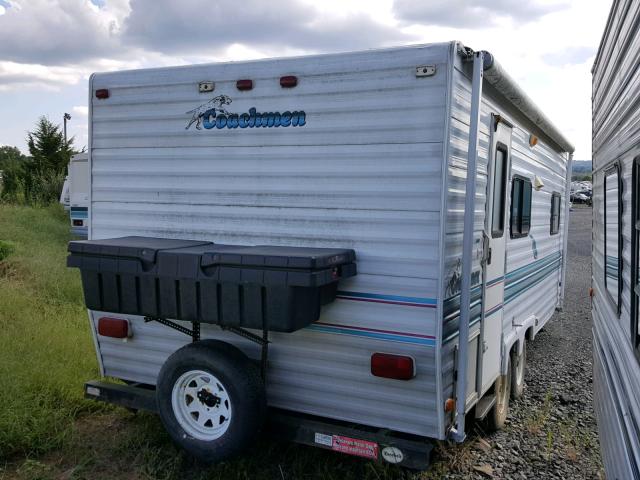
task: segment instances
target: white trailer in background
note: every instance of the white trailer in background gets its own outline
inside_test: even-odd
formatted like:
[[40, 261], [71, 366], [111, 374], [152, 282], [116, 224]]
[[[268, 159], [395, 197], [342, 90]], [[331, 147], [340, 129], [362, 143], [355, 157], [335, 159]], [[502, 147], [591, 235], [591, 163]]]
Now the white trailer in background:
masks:
[[607, 476], [611, 479], [640, 479], [640, 273], [640, 107], [640, 3], [632, 0], [615, 0], [613, 4], [593, 68], [593, 216], [592, 303], [594, 343], [594, 404], [598, 421], [601, 448]]
[[59, 203], [63, 206], [65, 211], [69, 211], [69, 203], [70, 199], [69, 196], [69, 176], [67, 175], [64, 180], [63, 186], [60, 194]]
[[89, 201], [89, 178], [88, 153], [80, 153], [72, 156], [68, 169], [68, 202], [71, 226], [71, 231], [73, 235], [86, 238], [88, 233], [88, 229], [89, 217], [88, 213]]
[[[358, 275], [340, 282], [337, 300], [323, 308], [319, 321], [292, 333], [271, 333], [266, 386], [268, 406], [285, 413], [297, 429], [296, 440], [321, 447], [419, 467], [427, 462], [426, 439], [465, 439], [464, 416], [473, 415], [499, 427], [506, 417], [509, 397], [522, 395], [526, 345], [562, 305], [571, 153], [574, 149], [487, 52], [475, 52], [456, 42], [363, 52], [93, 74], [89, 90], [90, 240], [134, 235], [252, 245], [346, 248], [356, 251]], [[88, 311], [102, 375], [150, 386], [152, 390], [93, 382], [85, 387], [88, 396], [131, 406], [132, 397], [151, 408], [156, 404], [148, 401], [164, 362], [191, 339], [159, 322], [111, 311]], [[201, 323], [198, 338], [223, 340], [237, 347], [251, 359], [261, 358], [258, 345], [213, 325]], [[111, 338], [99, 323], [105, 318], [125, 321], [131, 338]], [[183, 426], [167, 428], [174, 439], [189, 437], [188, 417]], [[391, 354], [399, 363], [379, 369], [380, 354]]]

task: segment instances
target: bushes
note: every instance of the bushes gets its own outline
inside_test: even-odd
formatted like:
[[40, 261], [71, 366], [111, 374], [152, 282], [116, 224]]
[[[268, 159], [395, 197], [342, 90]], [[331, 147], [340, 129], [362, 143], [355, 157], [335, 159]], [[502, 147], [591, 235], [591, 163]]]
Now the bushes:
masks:
[[28, 171], [24, 176], [24, 197], [26, 202], [31, 205], [48, 205], [55, 202], [59, 199], [64, 182], [64, 174], [56, 172], [34, 172]]
[[1, 240], [0, 241], [0, 262], [6, 259], [10, 254], [14, 252], [15, 248], [15, 246], [12, 242]]
[[41, 117], [38, 121], [34, 130], [28, 133], [28, 144], [30, 156], [25, 158], [16, 147], [0, 147], [0, 168], [3, 172], [3, 182], [0, 194], [0, 200], [7, 203], [26, 203], [30, 205], [47, 205], [58, 201], [64, 182], [64, 178], [71, 155], [76, 152], [72, 149], [73, 139], [66, 140], [59, 126], [55, 125], [45, 117]]

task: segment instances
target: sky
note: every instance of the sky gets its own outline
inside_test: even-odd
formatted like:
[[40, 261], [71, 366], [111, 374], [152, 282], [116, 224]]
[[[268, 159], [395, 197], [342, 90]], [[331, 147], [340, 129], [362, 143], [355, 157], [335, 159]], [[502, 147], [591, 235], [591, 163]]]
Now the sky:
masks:
[[87, 118], [88, 80], [91, 72], [358, 50], [391, 46], [459, 40], [473, 49], [490, 51], [509, 73], [576, 147], [575, 159], [591, 159], [591, 69], [611, 4], [608, 0], [179, 0], [0, 0], [0, 145], [16, 146], [26, 153], [26, 134], [42, 114], [59, 124], [65, 112], [72, 114], [67, 128], [78, 148], [87, 145]]

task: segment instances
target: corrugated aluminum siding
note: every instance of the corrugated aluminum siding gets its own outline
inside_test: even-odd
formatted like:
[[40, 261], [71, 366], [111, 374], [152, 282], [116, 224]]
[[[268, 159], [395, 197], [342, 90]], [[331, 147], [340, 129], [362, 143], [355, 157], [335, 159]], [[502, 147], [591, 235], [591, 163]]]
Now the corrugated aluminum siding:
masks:
[[[536, 174], [545, 184], [540, 191], [532, 190], [531, 230], [527, 237], [511, 239], [509, 233], [509, 215], [505, 226], [506, 252], [505, 306], [503, 320], [503, 332], [506, 339], [517, 331], [515, 325], [535, 315], [539, 320], [535, 330], [540, 330], [551, 317], [558, 303], [560, 289], [564, 224], [564, 208], [567, 155], [553, 149], [541, 139], [535, 147], [529, 147], [529, 138], [532, 128], [485, 82], [482, 99], [474, 234], [475, 240], [474, 272], [481, 272], [480, 260], [482, 255], [482, 231], [484, 227], [487, 185], [487, 170], [490, 139], [491, 113], [499, 114], [513, 122], [511, 145], [511, 176], [520, 175], [530, 179], [533, 185]], [[446, 261], [443, 277], [445, 313], [443, 342], [456, 342], [459, 316], [459, 294], [451, 290], [451, 278], [461, 263], [464, 214], [464, 204], [471, 94], [470, 70], [458, 60], [453, 71], [453, 86], [446, 205], [447, 214], [445, 247]], [[560, 233], [550, 236], [550, 218], [551, 196], [554, 191], [562, 195]], [[453, 368], [444, 368], [452, 363], [453, 350], [444, 348], [442, 352], [444, 396], [453, 394]], [[481, 289], [478, 285], [472, 292], [471, 333], [478, 329], [481, 307]], [[511, 181], [506, 201], [507, 213], [510, 208]], [[448, 303], [451, 311], [447, 313]]]
[[[593, 304], [595, 370], [594, 375], [595, 404], [600, 432], [602, 450], [607, 476], [613, 478], [640, 478], [640, 374], [640, 365], [634, 354], [631, 336], [631, 238], [632, 220], [631, 216], [632, 168], [634, 159], [640, 155], [640, 3], [632, 0], [616, 0], [613, 4], [593, 70], [592, 108], [593, 112], [593, 163], [594, 167], [593, 190], [593, 222], [594, 228], [592, 270], [594, 291]], [[622, 224], [620, 233], [622, 237], [622, 299], [620, 315], [605, 288], [604, 247], [606, 228], [604, 224], [604, 171], [617, 161], [622, 179]], [[607, 195], [607, 203], [618, 200]]]
[[[91, 99], [92, 239], [132, 235], [203, 239], [219, 243], [264, 244], [354, 248], [357, 253], [359, 275], [340, 285], [340, 299], [324, 309], [320, 322], [293, 334], [274, 334], [270, 353], [268, 396], [273, 406], [439, 438], [444, 435], [441, 417], [436, 336], [439, 330], [440, 244], [444, 136], [451, 43], [362, 53], [100, 74], [93, 77], [91, 89], [109, 88], [109, 100]], [[125, 343], [98, 338], [104, 374], [153, 384], [164, 359], [189, 338], [133, 316], [134, 338]], [[213, 97], [197, 93], [198, 81], [215, 80], [215, 95], [226, 94], [234, 101], [225, 107], [231, 112], [305, 110], [305, 127], [221, 130], [184, 130], [190, 116], [185, 113]], [[377, 351], [412, 355], [417, 363], [417, 377], [407, 383], [370, 376], [370, 355]], [[213, 327], [204, 327], [202, 337], [225, 338], [257, 358], [254, 347]], [[426, 64], [437, 65], [435, 77], [416, 78], [414, 67]], [[301, 81], [294, 89], [281, 89], [278, 77], [295, 73]], [[255, 89], [238, 93], [235, 80], [252, 77]]]

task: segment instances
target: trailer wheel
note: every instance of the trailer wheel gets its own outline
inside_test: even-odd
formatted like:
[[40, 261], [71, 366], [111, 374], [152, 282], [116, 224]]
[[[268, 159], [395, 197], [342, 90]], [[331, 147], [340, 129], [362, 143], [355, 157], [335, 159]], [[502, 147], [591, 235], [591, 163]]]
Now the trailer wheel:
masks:
[[510, 397], [512, 369], [510, 360], [509, 363], [506, 375], [500, 375], [496, 380], [494, 387], [494, 393], [496, 396], [496, 402], [486, 418], [487, 426], [490, 431], [496, 431], [503, 428], [507, 418], [509, 407], [509, 401]]
[[511, 355], [512, 374], [511, 381], [511, 398], [517, 399], [521, 398], [524, 392], [524, 380], [526, 364], [526, 342], [522, 342], [521, 355], [516, 354], [518, 349], [514, 348]]
[[266, 408], [265, 388], [258, 368], [237, 348], [227, 343], [214, 340], [204, 340], [184, 346], [169, 357], [159, 373], [156, 394], [160, 418], [173, 441], [193, 456], [206, 463], [214, 463], [228, 458], [240, 452], [255, 438], [262, 425]]

